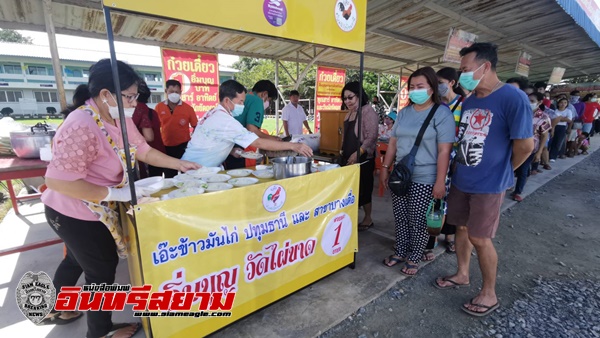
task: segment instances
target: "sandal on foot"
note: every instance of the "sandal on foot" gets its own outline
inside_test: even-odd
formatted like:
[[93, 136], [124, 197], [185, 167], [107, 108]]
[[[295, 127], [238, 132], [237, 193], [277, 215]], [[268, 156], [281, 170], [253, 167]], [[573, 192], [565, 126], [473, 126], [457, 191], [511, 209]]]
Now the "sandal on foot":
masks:
[[[449, 289], [466, 288], [470, 286], [470, 283], [462, 284], [458, 283], [454, 281], [448, 277], [442, 277], [435, 280], [434, 279], [433, 286], [438, 289], [443, 290]], [[451, 283], [451, 285], [449, 285], [443, 286], [439, 285], [438, 281]]]
[[371, 228], [372, 227], [374, 227], [374, 223], [372, 221], [370, 224], [366, 225], [360, 225], [359, 223], [358, 227], [358, 231], [365, 231]]
[[63, 313], [59, 311], [60, 312], [55, 312], [53, 316], [45, 318], [38, 324], [36, 325], [63, 325], [68, 324], [75, 321], [83, 316], [83, 312], [78, 312], [78, 315], [67, 319], [62, 318], [59, 316]]
[[481, 308], [486, 309], [485, 311], [481, 312], [471, 310], [464, 305], [461, 308], [462, 310], [470, 315], [477, 317], [483, 317], [488, 315], [494, 311], [500, 307], [498, 306], [500, 306], [498, 302], [496, 304], [489, 306], [481, 304], [477, 304], [473, 303], [474, 299], [474, 298], [470, 300], [470, 305], [472, 305]]
[[[387, 267], [392, 267], [400, 263], [406, 262], [405, 261], [405, 259], [400, 257], [394, 257], [394, 255], [390, 255], [383, 260], [383, 264]], [[391, 263], [393, 264], [390, 264]]]
[[433, 261], [435, 258], [435, 253], [434, 255], [433, 250], [426, 250], [423, 252], [422, 261]]
[[456, 253], [455, 242], [456, 241], [448, 241], [447, 244], [446, 252], [450, 254], [454, 254]]
[[106, 338], [110, 338], [114, 337], [118, 330], [120, 330], [135, 325], [135, 328], [133, 332], [129, 337], [131, 337], [135, 335], [140, 328], [140, 323], [119, 323], [117, 324], [113, 324], [112, 328], [111, 326], [111, 331], [104, 337]]
[[[417, 264], [412, 264], [408, 262], [407, 261], [401, 271], [399, 272], [408, 277], [414, 277], [417, 273], [419, 269], [419, 265]], [[410, 274], [405, 271], [410, 269], [413, 270], [417, 270], [414, 274]]]

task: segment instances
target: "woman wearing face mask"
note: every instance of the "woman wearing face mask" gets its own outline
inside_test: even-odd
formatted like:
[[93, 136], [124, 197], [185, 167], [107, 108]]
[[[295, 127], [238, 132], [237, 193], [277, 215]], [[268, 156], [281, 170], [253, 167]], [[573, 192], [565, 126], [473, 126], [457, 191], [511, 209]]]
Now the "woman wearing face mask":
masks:
[[312, 157], [312, 150], [306, 144], [276, 141], [266, 138], [262, 138], [245, 128], [236, 118], [244, 113], [244, 105], [246, 97], [246, 88], [235, 80], [226, 80], [219, 88], [219, 94], [220, 102], [218, 106], [204, 115], [200, 120], [182, 158], [208, 167], [220, 166], [230, 154], [234, 155], [234, 144], [246, 148], [250, 146], [271, 151], [291, 150], [308, 157]]
[[[462, 103], [466, 97], [464, 90], [458, 84], [458, 73], [454, 68], [446, 67], [441, 69], [436, 73], [438, 80], [438, 87], [440, 94], [441, 101], [449, 107], [454, 117], [456, 127], [455, 131], [457, 136], [461, 115], [462, 107]], [[445, 238], [447, 245], [446, 252], [451, 253], [455, 253], [455, 240], [456, 226], [451, 224], [445, 223], [442, 229], [442, 233], [447, 237]], [[423, 255], [423, 260], [428, 262], [436, 258], [433, 252], [437, 239], [435, 236], [430, 236], [429, 241]], [[455, 151], [451, 152], [451, 159], [454, 157]], [[446, 182], [448, 188], [450, 183], [449, 178]]]
[[549, 115], [544, 112], [546, 108], [543, 102], [544, 95], [538, 92], [534, 92], [528, 95], [533, 115], [534, 150], [528, 159], [518, 168], [515, 171], [517, 179], [514, 191], [512, 195], [512, 199], [520, 203], [523, 199], [521, 195], [527, 181], [528, 176], [537, 169], [540, 161], [543, 148], [548, 136], [548, 132], [552, 127]]
[[590, 136], [593, 136], [593, 125], [594, 121], [598, 116], [600, 109], [600, 105], [597, 101], [597, 93], [589, 93], [581, 100], [585, 103], [585, 108], [584, 112], [582, 116], [583, 125], [582, 132], [590, 133]]
[[[378, 136], [378, 115], [373, 108], [368, 102], [368, 97], [361, 87], [359, 82], [350, 82], [345, 85], [342, 91], [341, 96], [343, 102], [342, 109], [347, 109], [349, 112], [345, 115], [342, 148], [341, 165], [348, 165], [361, 163], [360, 172], [359, 207], [363, 207], [365, 215], [362, 221], [358, 226], [358, 231], [363, 231], [368, 229], [374, 225], [371, 216], [372, 206], [371, 202], [374, 180], [373, 174], [375, 167], [375, 156], [376, 144]], [[361, 115], [361, 128], [360, 137], [358, 133], [357, 115], [360, 108]], [[359, 107], [359, 97], [362, 97], [362, 107]], [[357, 151], [361, 153], [357, 159]]]
[[[557, 101], [558, 108], [551, 116], [554, 129], [552, 134], [552, 138], [549, 150], [550, 162], [555, 162], [559, 156], [564, 142], [565, 142], [567, 130], [570, 124], [572, 123], [573, 115], [572, 111], [568, 107], [568, 102], [566, 98], [562, 98]], [[561, 155], [561, 159], [567, 156]]]
[[[130, 118], [136, 105], [139, 78], [134, 69], [122, 62], [118, 62], [121, 91], [117, 92], [114, 86], [110, 59], [104, 59], [90, 67], [88, 85], [81, 86], [77, 89], [73, 104], [65, 113], [66, 117], [53, 140], [52, 157], [45, 176], [48, 189], [42, 195], [47, 221], [66, 245], [67, 254], [56, 270], [54, 284], [58, 291], [63, 286], [75, 286], [83, 271], [87, 284], [112, 284], [115, 280], [115, 273], [119, 255], [124, 258], [126, 250], [123, 240], [117, 233], [120, 227], [116, 201], [130, 201], [131, 197], [121, 131], [116, 96], [120, 95], [123, 100], [125, 115]], [[170, 157], [149, 147], [131, 119], [126, 118], [131, 157], [153, 165], [159, 165], [182, 171], [199, 168], [198, 165]], [[87, 313], [88, 337], [131, 337], [139, 327], [137, 323], [113, 325], [110, 311], [92, 311]], [[44, 320], [43, 324], [65, 324], [80, 317], [82, 313], [51, 312]]]
[[[438, 79], [434, 70], [430, 66], [419, 69], [410, 76], [408, 81], [410, 105], [400, 111], [388, 147], [382, 167], [388, 168], [393, 165], [394, 160], [399, 161], [409, 154], [413, 146], [418, 133], [432, 109], [437, 108], [433, 117], [426, 130], [416, 155], [415, 164], [410, 188], [407, 196], [396, 196], [392, 191], [393, 210], [395, 221], [396, 239], [395, 252], [383, 261], [386, 266], [391, 267], [400, 263], [405, 262], [401, 272], [408, 276], [414, 276], [419, 268], [419, 263], [429, 238], [426, 228], [427, 224], [426, 213], [432, 198], [441, 199], [446, 195], [446, 179], [452, 146], [455, 141], [455, 124], [453, 116], [449, 109], [441, 103], [438, 87]], [[389, 174], [387, 170], [382, 170], [380, 176], [380, 184], [387, 185]]]

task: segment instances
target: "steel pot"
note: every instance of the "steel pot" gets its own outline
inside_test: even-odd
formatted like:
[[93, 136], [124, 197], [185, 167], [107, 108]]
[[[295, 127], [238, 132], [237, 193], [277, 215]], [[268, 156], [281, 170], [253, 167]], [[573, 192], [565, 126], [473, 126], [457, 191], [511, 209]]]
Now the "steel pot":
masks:
[[273, 168], [275, 179], [283, 179], [287, 178], [300, 176], [305, 175], [311, 173], [311, 167], [313, 160], [310, 158], [299, 156], [291, 156], [287, 157], [280, 157], [272, 159]]
[[52, 139], [57, 131], [51, 129], [46, 123], [39, 123], [29, 129], [31, 130], [10, 132], [10, 137], [11, 145], [16, 155], [20, 158], [40, 158], [40, 149], [44, 147], [47, 144], [51, 144]]

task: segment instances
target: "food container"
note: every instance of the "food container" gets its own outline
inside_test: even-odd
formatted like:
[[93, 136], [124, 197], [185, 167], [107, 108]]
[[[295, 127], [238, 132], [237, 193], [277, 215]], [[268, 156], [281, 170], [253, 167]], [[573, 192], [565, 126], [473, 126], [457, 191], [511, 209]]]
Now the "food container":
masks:
[[299, 156], [290, 156], [288, 157], [280, 157], [272, 159], [273, 168], [274, 174], [276, 179], [283, 179], [287, 178], [300, 176], [305, 175], [311, 173], [311, 167], [313, 160], [310, 158]]
[[39, 123], [29, 129], [24, 131], [16, 131], [10, 132], [10, 137], [11, 145], [16, 155], [20, 158], [40, 158], [40, 149], [44, 147], [46, 144], [50, 144], [56, 132], [57, 131], [51, 129], [51, 127], [44, 123]]

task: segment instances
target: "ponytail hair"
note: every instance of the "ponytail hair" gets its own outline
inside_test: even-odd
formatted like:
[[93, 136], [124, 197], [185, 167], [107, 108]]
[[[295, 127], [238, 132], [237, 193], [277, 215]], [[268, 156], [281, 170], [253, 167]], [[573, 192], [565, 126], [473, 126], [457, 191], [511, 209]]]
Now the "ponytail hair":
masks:
[[77, 109], [81, 106], [84, 105], [87, 100], [91, 98], [91, 93], [90, 93], [88, 85], [84, 84], [80, 84], [75, 90], [72, 101], [73, 101], [72, 105], [67, 106], [67, 108], [61, 112], [65, 118], [73, 111]]
[[[65, 110], [61, 112], [66, 118], [71, 112], [77, 109], [90, 99], [99, 96], [101, 89], [108, 89], [111, 93], [116, 94], [112, 72], [111, 59], [102, 59], [89, 68], [89, 77], [88, 84], [79, 85], [76, 89], [73, 98], [73, 104], [69, 106]], [[119, 81], [121, 90], [125, 90], [135, 84], [139, 84], [142, 80], [131, 66], [121, 61], [117, 61], [117, 65], [119, 77]]]

